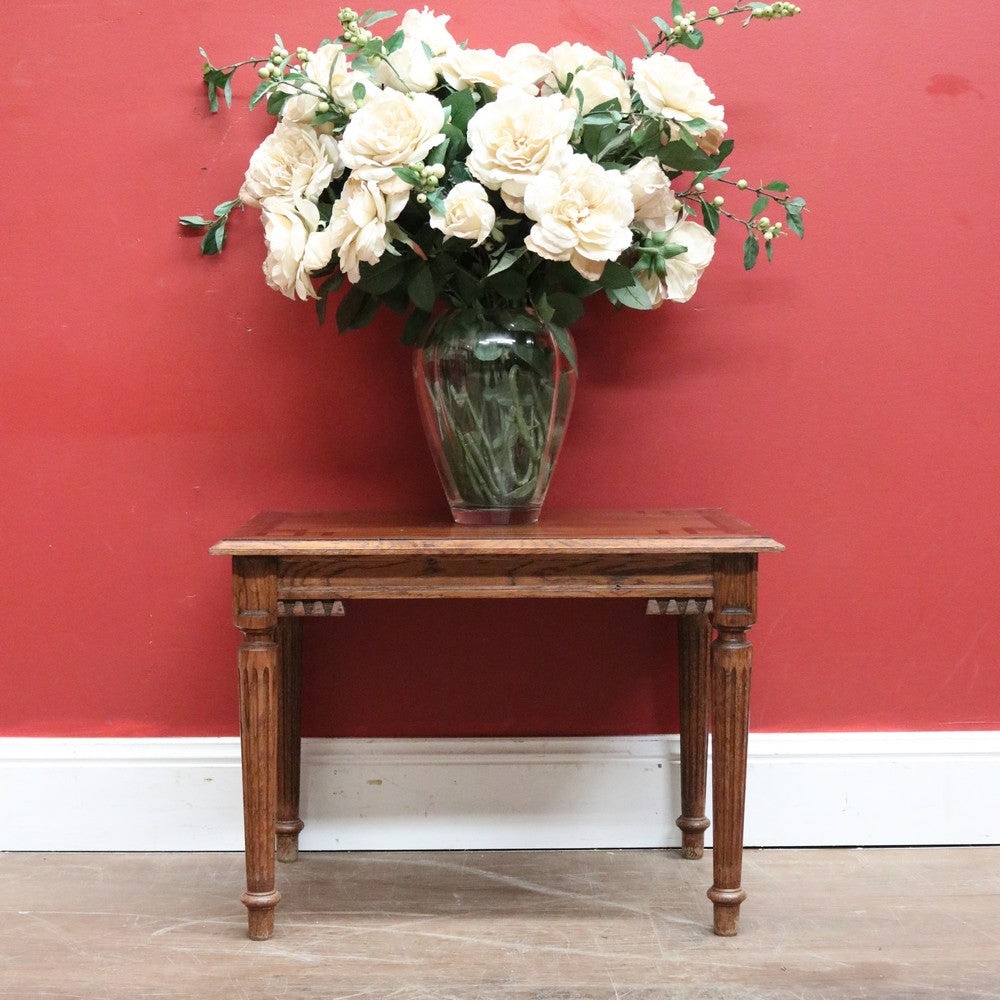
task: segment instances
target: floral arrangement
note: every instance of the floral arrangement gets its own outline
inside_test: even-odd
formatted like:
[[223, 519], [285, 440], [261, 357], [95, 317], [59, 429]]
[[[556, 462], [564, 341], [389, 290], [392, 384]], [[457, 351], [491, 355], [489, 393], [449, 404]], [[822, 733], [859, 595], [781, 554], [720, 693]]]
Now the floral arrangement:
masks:
[[[630, 62], [579, 43], [562, 43], [544, 52], [531, 42], [515, 45], [503, 55], [457, 43], [448, 27], [449, 17], [425, 9], [406, 11], [397, 30], [382, 38], [371, 29], [395, 12], [340, 10], [338, 37], [291, 53], [278, 36], [270, 54], [223, 67], [202, 66], [211, 110], [217, 111], [220, 91], [229, 105], [232, 75], [242, 66], [256, 66], [260, 82], [250, 101], [279, 119], [275, 129], [252, 155], [239, 196], [216, 207], [213, 217], [184, 216], [180, 223], [203, 230], [202, 253], [222, 251], [229, 214], [245, 205], [260, 208], [267, 251], [263, 267], [266, 283], [291, 299], [315, 299], [323, 320], [328, 296], [350, 283], [335, 312], [339, 330], [367, 326], [381, 305], [409, 315], [403, 327], [403, 342], [416, 343], [431, 317], [443, 305], [458, 317], [515, 309], [550, 327], [557, 344], [575, 366], [567, 328], [583, 314], [583, 298], [601, 291], [616, 305], [645, 310], [690, 299], [714, 253], [715, 234], [723, 217], [745, 227], [744, 266], [752, 269], [762, 244], [769, 260], [776, 242], [790, 231], [801, 237], [804, 199], [790, 196], [783, 180], [757, 184], [733, 179], [725, 162], [733, 149], [724, 112], [705, 82], [672, 49], [702, 47], [705, 27], [746, 14], [744, 25], [800, 13], [793, 3], [739, 3], [699, 15], [673, 0], [670, 21], [654, 17], [657, 34], [651, 39], [638, 32], [645, 52]], [[744, 216], [733, 213], [724, 197], [707, 189], [746, 191], [754, 200]]]

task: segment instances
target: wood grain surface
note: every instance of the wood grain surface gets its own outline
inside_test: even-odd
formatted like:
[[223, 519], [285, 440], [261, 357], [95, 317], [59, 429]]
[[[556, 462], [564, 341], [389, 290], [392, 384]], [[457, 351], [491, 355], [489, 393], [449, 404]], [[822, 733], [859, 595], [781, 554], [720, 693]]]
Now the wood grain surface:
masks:
[[395, 555], [448, 553], [507, 554], [539, 552], [552, 553], [555, 548], [582, 553], [689, 553], [782, 551], [781, 544], [720, 509], [631, 511], [583, 511], [546, 514], [538, 524], [521, 526], [464, 526], [426, 516], [394, 512], [268, 512], [260, 514], [210, 550], [214, 555], [306, 555], [371, 554], [387, 548]]

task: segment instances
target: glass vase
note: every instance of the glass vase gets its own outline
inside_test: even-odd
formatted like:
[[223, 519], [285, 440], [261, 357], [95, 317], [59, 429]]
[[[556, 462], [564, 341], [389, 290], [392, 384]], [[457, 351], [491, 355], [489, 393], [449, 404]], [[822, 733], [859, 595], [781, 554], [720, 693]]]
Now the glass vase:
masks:
[[454, 520], [462, 524], [527, 524], [537, 522], [568, 422], [577, 375], [547, 328], [528, 312], [490, 312], [470, 320], [470, 314], [447, 313], [432, 324], [414, 355], [414, 381], [423, 426]]

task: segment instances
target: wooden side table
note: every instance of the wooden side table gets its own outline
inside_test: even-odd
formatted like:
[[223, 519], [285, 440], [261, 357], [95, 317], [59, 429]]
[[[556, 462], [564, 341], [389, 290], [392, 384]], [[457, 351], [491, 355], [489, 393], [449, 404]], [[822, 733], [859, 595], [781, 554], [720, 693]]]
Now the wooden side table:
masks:
[[712, 899], [716, 934], [736, 935], [743, 893], [741, 878], [751, 653], [747, 632], [756, 619], [758, 552], [782, 550], [783, 546], [721, 510], [668, 510], [635, 512], [611, 511], [545, 515], [539, 524], [513, 527], [470, 527], [385, 513], [263, 513], [211, 549], [212, 554], [232, 556], [235, 626], [244, 634], [238, 657], [247, 888], [241, 899], [248, 909], [249, 937], [259, 940], [271, 937], [279, 894], [275, 888], [275, 857], [293, 862], [298, 854], [301, 676], [301, 628], [304, 617], [343, 614], [343, 601], [393, 598], [644, 598], [651, 613], [679, 614], [682, 810], [683, 856], [701, 858], [704, 839], [708, 728], [712, 718], [714, 838]]

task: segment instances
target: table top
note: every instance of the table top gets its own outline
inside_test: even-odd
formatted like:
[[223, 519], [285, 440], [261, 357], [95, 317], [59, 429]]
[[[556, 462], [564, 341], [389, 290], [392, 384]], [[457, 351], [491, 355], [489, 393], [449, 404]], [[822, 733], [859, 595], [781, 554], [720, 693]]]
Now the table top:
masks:
[[393, 512], [263, 512], [209, 550], [214, 555], [251, 556], [314, 556], [369, 555], [381, 553], [439, 555], [468, 553], [498, 555], [543, 553], [555, 550], [585, 554], [634, 552], [677, 554], [782, 551], [784, 546], [721, 509], [676, 509], [672, 510], [597, 510], [544, 513], [537, 524], [516, 526], [463, 526], [441, 517]]

